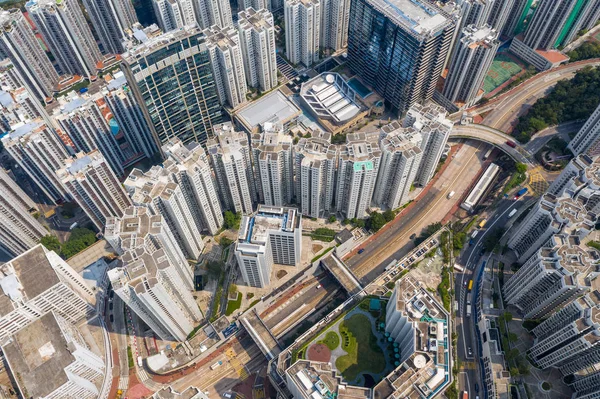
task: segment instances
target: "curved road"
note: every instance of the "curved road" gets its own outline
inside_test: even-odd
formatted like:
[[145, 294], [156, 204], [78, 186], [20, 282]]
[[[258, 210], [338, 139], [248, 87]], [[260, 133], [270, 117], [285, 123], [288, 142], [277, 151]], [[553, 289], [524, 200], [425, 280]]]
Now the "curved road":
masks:
[[488, 126], [498, 129], [505, 132], [509, 130], [513, 121], [524, 112], [540, 98], [547, 94], [548, 89], [553, 88], [560, 80], [573, 78], [578, 71], [589, 66], [600, 66], [600, 59], [592, 59], [565, 65], [556, 69], [542, 72], [497, 98], [482, 106], [477, 108], [472, 108], [469, 112], [477, 114], [490, 111], [485, 117], [483, 123]]
[[[531, 166], [536, 162], [527, 151], [510, 136], [498, 130], [485, 125], [477, 124], [473, 124], [471, 125], [455, 125], [450, 134], [450, 138], [468, 138], [483, 141], [501, 149], [516, 161]], [[506, 144], [507, 141], [511, 141], [516, 143], [517, 147], [513, 148]]]

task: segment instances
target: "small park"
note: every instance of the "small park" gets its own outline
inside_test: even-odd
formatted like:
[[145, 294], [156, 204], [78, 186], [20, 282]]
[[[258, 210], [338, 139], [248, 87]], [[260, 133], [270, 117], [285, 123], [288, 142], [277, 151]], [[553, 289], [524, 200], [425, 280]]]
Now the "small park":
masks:
[[392, 369], [398, 365], [396, 360], [399, 356], [397, 345], [393, 343], [384, 331], [385, 323], [385, 312], [387, 300], [377, 297], [367, 297], [356, 306], [343, 314], [333, 321], [313, 339], [306, 344], [298, 353], [298, 357], [313, 361], [328, 362], [333, 365], [347, 383], [371, 388], [384, 378]]

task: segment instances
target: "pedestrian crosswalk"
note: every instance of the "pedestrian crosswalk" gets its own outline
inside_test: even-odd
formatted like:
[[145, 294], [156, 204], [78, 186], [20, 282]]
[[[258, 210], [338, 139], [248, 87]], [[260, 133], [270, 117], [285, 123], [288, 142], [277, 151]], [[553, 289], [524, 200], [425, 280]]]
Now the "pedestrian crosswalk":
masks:
[[236, 352], [231, 348], [229, 348], [225, 353], [228, 359], [230, 364], [234, 370], [238, 375], [242, 381], [246, 379], [249, 376], [244, 365], [237, 358]]
[[129, 382], [129, 377], [127, 376], [123, 377], [122, 375], [119, 380], [118, 390], [119, 389], [124, 391], [128, 388]]

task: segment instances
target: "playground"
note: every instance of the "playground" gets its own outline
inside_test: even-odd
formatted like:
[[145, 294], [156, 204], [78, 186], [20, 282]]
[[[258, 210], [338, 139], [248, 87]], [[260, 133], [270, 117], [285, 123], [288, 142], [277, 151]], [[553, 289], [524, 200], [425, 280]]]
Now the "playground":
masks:
[[371, 297], [363, 300], [356, 306], [340, 316], [310, 342], [305, 347], [300, 356], [313, 361], [327, 362], [331, 363], [348, 383], [366, 387], [373, 387], [387, 375], [397, 365], [395, 360], [399, 358], [399, 351], [397, 345], [389, 340], [385, 331], [385, 306], [387, 302], [380, 298]]
[[490, 93], [492, 92], [505, 83], [514, 76], [520, 73], [524, 68], [515, 61], [515, 60], [505, 53], [498, 53], [494, 60], [490, 69], [484, 81], [484, 89], [485, 93]]

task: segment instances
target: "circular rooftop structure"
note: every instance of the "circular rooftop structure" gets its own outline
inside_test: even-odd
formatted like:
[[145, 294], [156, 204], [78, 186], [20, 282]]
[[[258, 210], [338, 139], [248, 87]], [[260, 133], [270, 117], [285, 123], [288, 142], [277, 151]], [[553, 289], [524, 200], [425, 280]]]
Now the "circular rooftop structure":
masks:
[[413, 361], [414, 365], [417, 369], [422, 369], [426, 366], [427, 362], [426, 358], [423, 355], [419, 354], [415, 356]]

